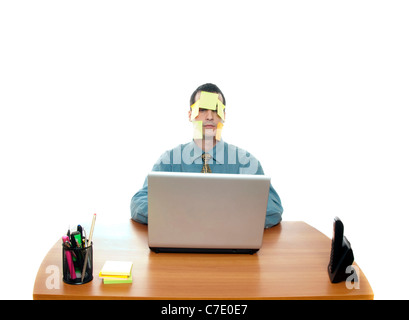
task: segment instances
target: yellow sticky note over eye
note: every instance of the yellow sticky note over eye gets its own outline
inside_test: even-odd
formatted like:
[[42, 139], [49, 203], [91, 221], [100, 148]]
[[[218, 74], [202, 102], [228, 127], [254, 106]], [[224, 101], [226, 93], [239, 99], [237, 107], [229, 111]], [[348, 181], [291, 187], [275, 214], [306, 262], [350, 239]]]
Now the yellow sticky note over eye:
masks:
[[216, 110], [217, 105], [219, 100], [218, 99], [218, 94], [216, 93], [211, 93], [203, 91], [201, 91], [200, 99], [197, 101], [199, 108], [214, 110]]
[[219, 100], [218, 99], [217, 113], [220, 118], [224, 121], [224, 111], [225, 107], [223, 103]]
[[197, 103], [196, 103], [191, 106], [192, 111], [191, 109], [191, 121], [195, 121], [193, 120], [198, 116], [199, 112], [199, 107]]
[[203, 126], [202, 121], [192, 121], [193, 127], [193, 139], [202, 139], [203, 137]]
[[215, 136], [216, 140], [220, 141], [221, 139], [221, 133], [223, 126], [224, 125], [220, 122], [217, 124], [216, 137]]

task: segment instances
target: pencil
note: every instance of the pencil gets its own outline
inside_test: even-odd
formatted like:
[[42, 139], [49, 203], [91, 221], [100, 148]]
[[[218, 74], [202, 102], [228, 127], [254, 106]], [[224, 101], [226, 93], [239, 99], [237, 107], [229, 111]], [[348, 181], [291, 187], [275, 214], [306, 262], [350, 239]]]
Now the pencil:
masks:
[[[88, 240], [88, 244], [89, 246], [92, 245], [92, 239], [95, 223], [96, 217], [96, 213], [94, 213], [92, 222], [89, 236]], [[81, 282], [83, 281], [85, 274], [86, 267], [90, 248], [87, 248], [86, 254], [84, 262], [83, 267], [81, 278]]]

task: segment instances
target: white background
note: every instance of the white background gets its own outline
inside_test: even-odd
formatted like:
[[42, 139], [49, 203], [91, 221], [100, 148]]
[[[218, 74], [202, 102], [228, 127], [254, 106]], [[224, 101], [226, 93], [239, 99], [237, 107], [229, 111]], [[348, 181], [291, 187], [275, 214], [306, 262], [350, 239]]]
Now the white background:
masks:
[[162, 152], [190, 140], [193, 131], [187, 117], [190, 95], [198, 85], [208, 82], [218, 84], [226, 98], [226, 122], [223, 131], [224, 140], [247, 150], [259, 159], [281, 198], [284, 208], [283, 220], [304, 220], [331, 238], [333, 217], [338, 216], [344, 221], [346, 235], [352, 244], [356, 261], [369, 280], [377, 299], [407, 299], [408, 231], [409, 152], [408, 148], [409, 22], [407, 1], [168, 1], [1, 1], [0, 6], [0, 155], [1, 275], [0, 297], [4, 299], [31, 299], [34, 280], [39, 266], [46, 253], [71, 225], [80, 223], [89, 226], [94, 212], [98, 214], [95, 235], [99, 223], [122, 222], [130, 218], [129, 204], [132, 196], [141, 186], [146, 175]]

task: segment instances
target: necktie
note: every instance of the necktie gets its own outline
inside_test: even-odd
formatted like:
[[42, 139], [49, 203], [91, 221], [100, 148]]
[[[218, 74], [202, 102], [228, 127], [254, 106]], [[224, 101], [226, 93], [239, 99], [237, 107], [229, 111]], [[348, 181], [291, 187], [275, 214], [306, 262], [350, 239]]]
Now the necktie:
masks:
[[209, 166], [208, 162], [212, 157], [211, 155], [207, 153], [203, 153], [202, 155], [203, 165], [201, 172], [202, 173], [212, 173], [212, 172]]

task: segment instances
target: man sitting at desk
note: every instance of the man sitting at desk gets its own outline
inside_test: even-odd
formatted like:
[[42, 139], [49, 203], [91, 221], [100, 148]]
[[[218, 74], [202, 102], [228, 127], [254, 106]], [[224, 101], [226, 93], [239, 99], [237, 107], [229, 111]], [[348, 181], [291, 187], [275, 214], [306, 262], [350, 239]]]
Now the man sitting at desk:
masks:
[[[225, 118], [225, 109], [226, 101], [224, 95], [216, 85], [208, 83], [198, 87], [193, 93], [190, 100], [189, 120], [193, 125], [193, 141], [183, 144], [165, 152], [154, 165], [152, 171], [183, 172], [222, 173], [235, 174], [252, 174], [263, 175], [264, 171], [258, 160], [246, 151], [223, 141], [220, 137]], [[148, 182], [146, 177], [143, 187], [131, 199], [131, 216], [133, 220], [144, 224], [148, 224]], [[283, 209], [278, 195], [270, 183], [268, 202], [266, 212], [265, 229], [280, 223]]]

